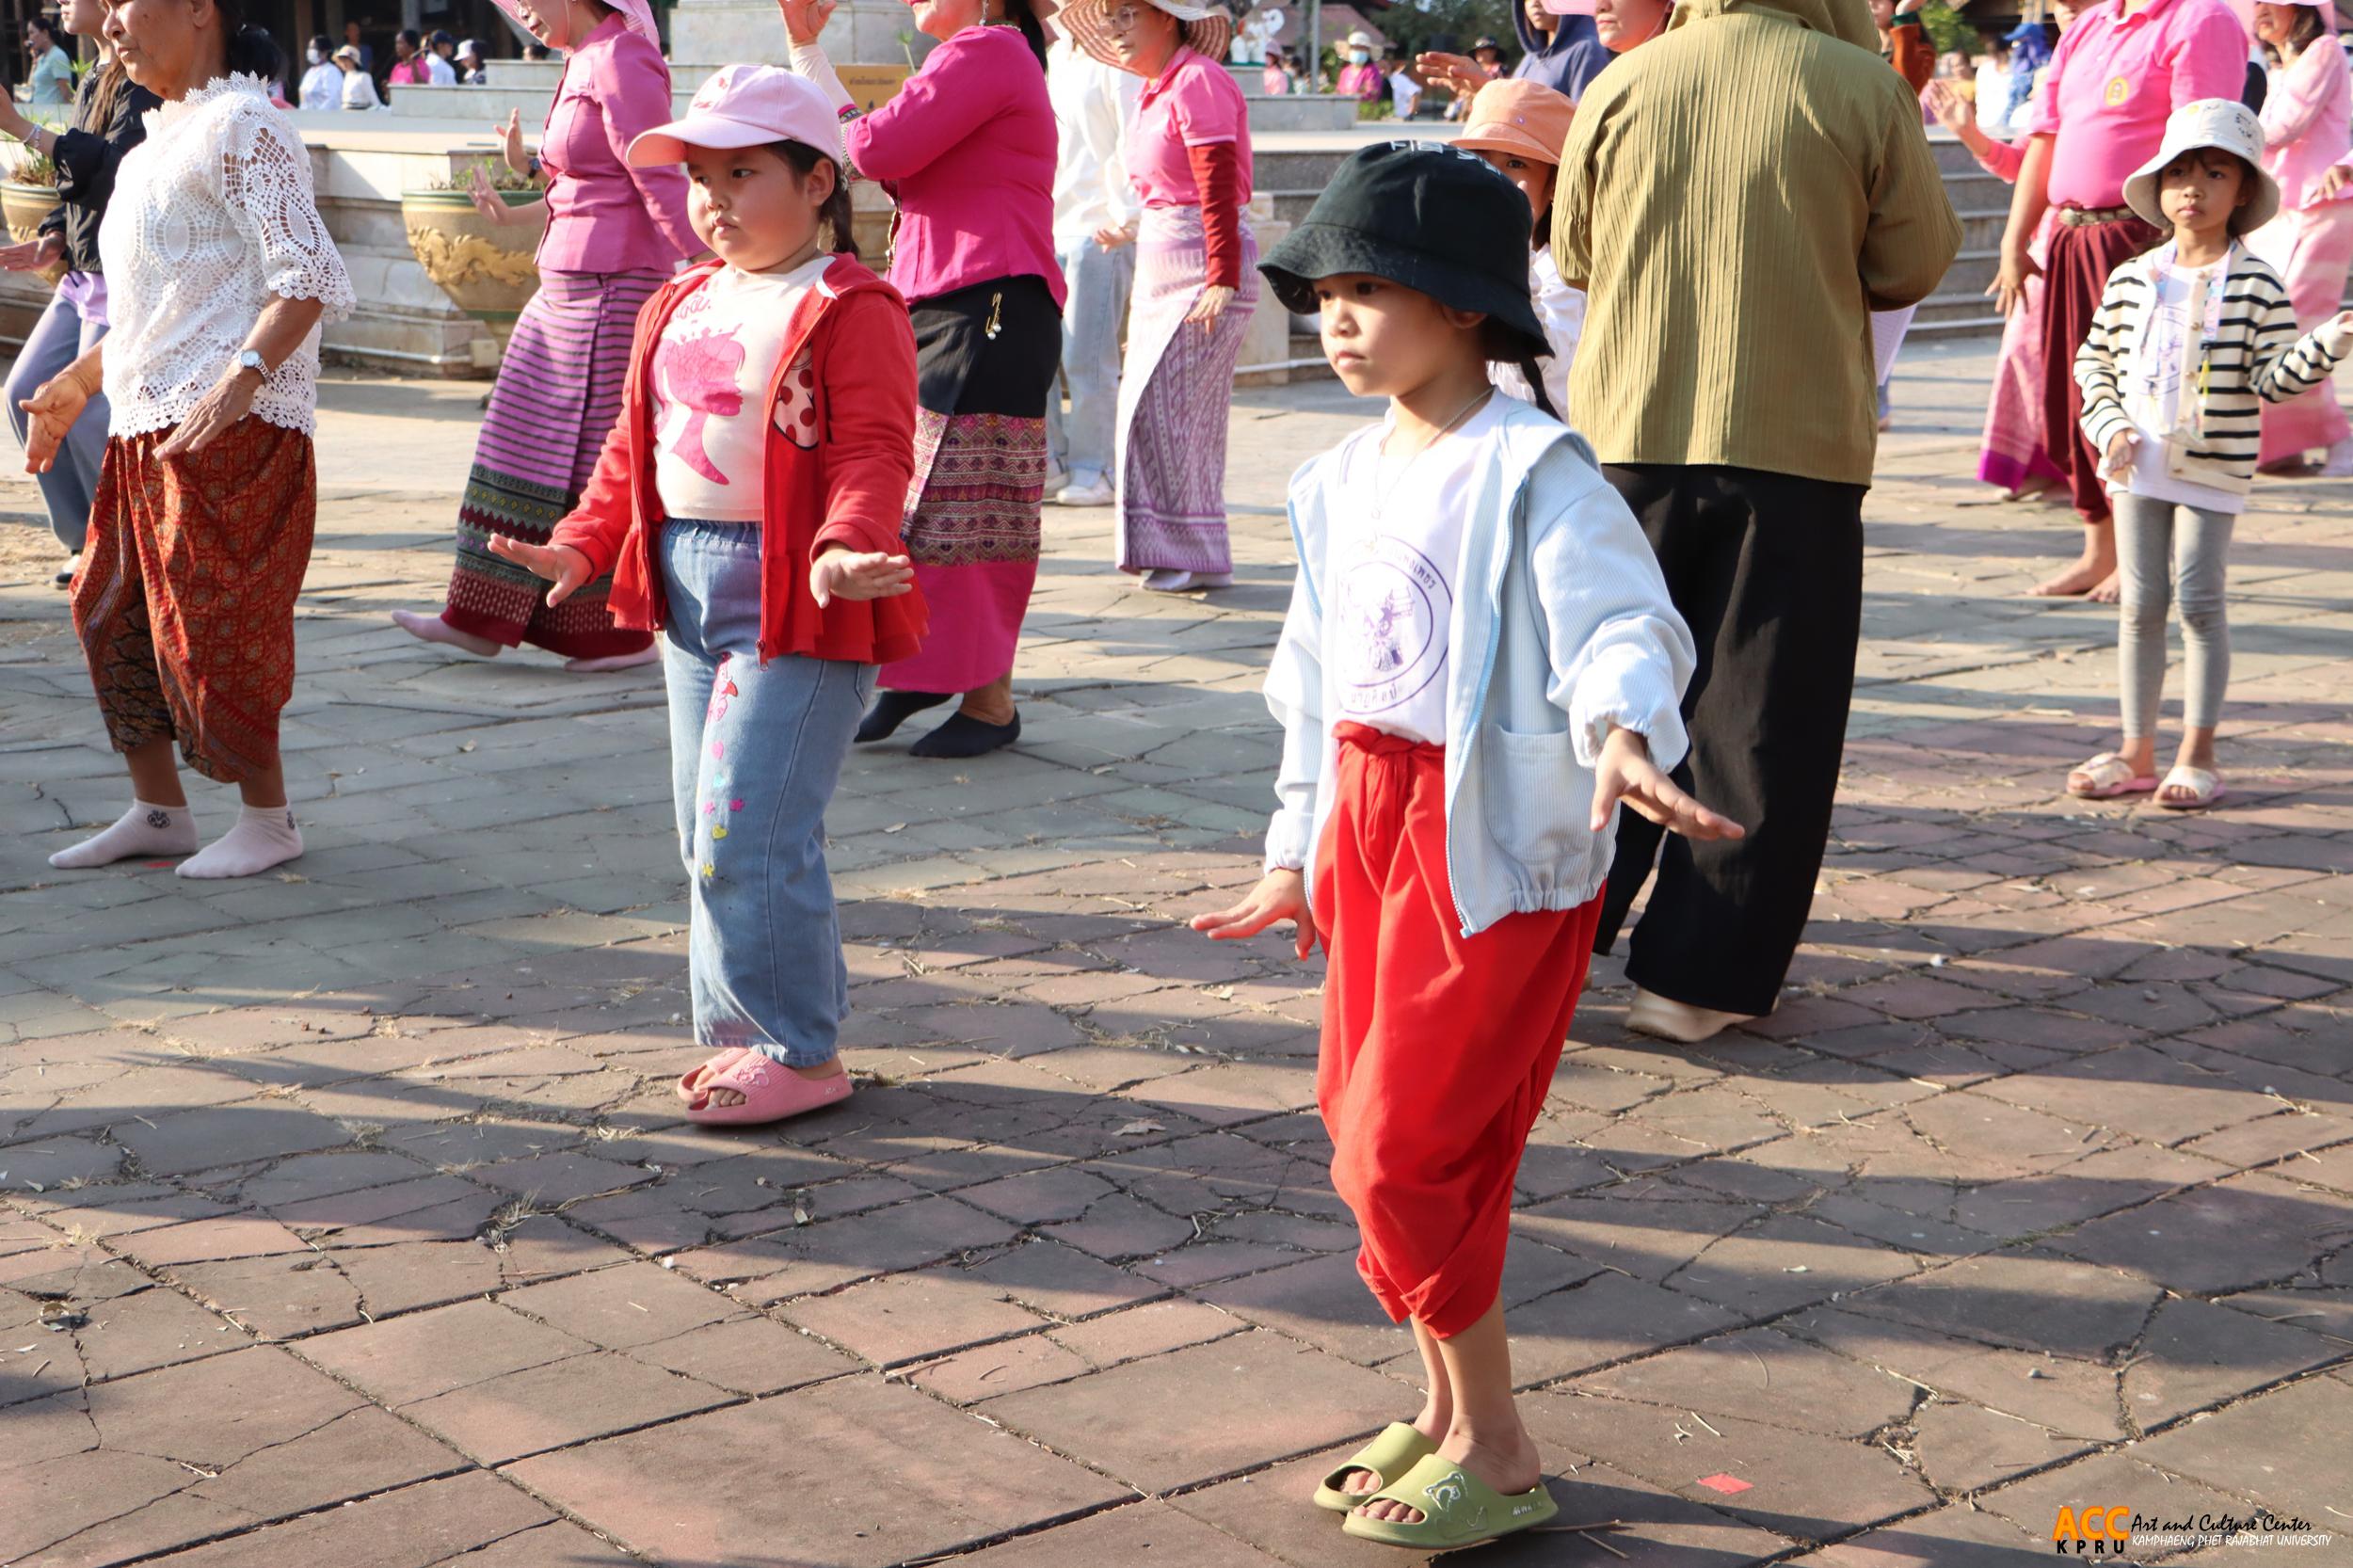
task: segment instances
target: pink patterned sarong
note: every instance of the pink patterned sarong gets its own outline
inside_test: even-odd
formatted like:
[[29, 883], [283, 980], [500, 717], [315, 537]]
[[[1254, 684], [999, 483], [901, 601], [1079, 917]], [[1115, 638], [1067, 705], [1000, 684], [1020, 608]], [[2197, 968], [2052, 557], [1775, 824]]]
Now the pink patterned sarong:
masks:
[[[2353, 267], [2353, 200], [2336, 200], [2282, 212], [2248, 238], [2249, 248], [2277, 271], [2288, 291], [2299, 330], [2310, 331], [2340, 309], [2349, 267]], [[2263, 406], [2260, 464], [2294, 460], [2306, 452], [2334, 444], [2353, 433], [2332, 386], [2325, 384], [2291, 399]]]
[[[2042, 337], [2044, 283], [2038, 275], [2026, 280], [2024, 303], [2005, 322], [1987, 412], [1978, 473], [1982, 481], [2010, 491], [2035, 481], [2058, 483], [2066, 477], [2050, 456], [2045, 439]], [[2047, 258], [2049, 232], [2056, 223], [2056, 213], [2047, 215], [2029, 249], [2039, 265]]]
[[1241, 225], [1242, 266], [1239, 290], [1210, 329], [1183, 323], [1206, 283], [1207, 263], [1199, 207], [1145, 207], [1137, 243], [1137, 270], [1120, 392], [1115, 458], [1117, 503], [1116, 565], [1125, 571], [1173, 569], [1223, 574], [1232, 569], [1223, 490], [1233, 377], [1260, 290], [1256, 240], [1245, 218]]

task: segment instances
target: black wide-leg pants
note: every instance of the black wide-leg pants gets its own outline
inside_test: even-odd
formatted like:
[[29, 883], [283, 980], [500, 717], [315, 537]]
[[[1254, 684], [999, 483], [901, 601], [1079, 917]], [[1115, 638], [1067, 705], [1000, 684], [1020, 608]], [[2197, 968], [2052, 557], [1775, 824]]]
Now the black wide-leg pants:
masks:
[[1644, 990], [1696, 1006], [1753, 1016], [1772, 1011], [1803, 931], [1829, 831], [1852, 689], [1861, 613], [1863, 498], [1867, 488], [1730, 467], [1622, 465], [1604, 471], [1640, 520], [1698, 648], [1697, 672], [1682, 704], [1692, 749], [1673, 776], [1698, 800], [1746, 826], [1742, 840], [1694, 842], [1672, 835], [1630, 811], [1621, 811], [1615, 856], [1596, 933], [1595, 951], [1608, 953], [1639, 891], [1656, 870], [1656, 887], [1629, 940], [1628, 977]]

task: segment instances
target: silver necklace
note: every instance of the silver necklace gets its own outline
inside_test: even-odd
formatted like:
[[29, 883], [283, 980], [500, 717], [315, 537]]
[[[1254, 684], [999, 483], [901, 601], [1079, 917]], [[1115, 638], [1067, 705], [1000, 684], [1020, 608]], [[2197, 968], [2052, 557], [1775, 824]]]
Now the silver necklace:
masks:
[[1418, 459], [1442, 440], [1483, 404], [1494, 389], [1484, 387], [1419, 446], [1404, 459], [1394, 475], [1383, 480], [1382, 464], [1385, 456], [1385, 434], [1376, 446], [1372, 504], [1370, 510], [1370, 520], [1377, 529], [1385, 516], [1387, 498], [1399, 489], [1405, 475]]

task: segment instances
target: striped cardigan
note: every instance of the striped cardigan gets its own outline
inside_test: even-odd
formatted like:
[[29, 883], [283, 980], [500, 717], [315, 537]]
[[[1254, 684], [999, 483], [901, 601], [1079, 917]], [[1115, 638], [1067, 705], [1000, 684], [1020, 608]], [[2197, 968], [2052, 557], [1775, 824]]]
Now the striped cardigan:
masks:
[[[2260, 451], [2261, 401], [2281, 401], [2328, 382], [2340, 356], [2328, 324], [2299, 338], [2290, 296], [2273, 269], [2237, 245], [2227, 260], [2218, 334], [2201, 345], [2197, 384], [2183, 391], [2195, 399], [2195, 436], [2173, 472], [2185, 480], [2238, 494], [2250, 488]], [[2137, 348], [2157, 287], [2150, 255], [2126, 260], [2114, 269], [2073, 370], [2085, 399], [2081, 424], [2095, 452], [2105, 453], [2116, 434], [2136, 427], [2124, 406], [2121, 377]]]

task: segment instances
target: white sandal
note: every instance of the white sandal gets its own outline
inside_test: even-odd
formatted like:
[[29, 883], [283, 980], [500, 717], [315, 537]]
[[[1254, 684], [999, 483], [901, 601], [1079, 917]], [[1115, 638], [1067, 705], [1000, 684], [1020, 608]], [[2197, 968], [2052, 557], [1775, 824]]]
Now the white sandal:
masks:
[[[2102, 752], [2073, 770], [2066, 786], [2068, 794], [2084, 799], [2108, 799], [2129, 794], [2148, 793], [2160, 788], [2154, 775], [2137, 775], [2129, 763], [2114, 752]], [[2086, 779], [2085, 787], [2078, 788], [2075, 782], [2076, 775]]]
[[[2209, 808], [2226, 796], [2227, 790], [2216, 772], [2185, 765], [2176, 765], [2169, 771], [2159, 788], [2154, 803], [2161, 808], [2172, 810], [2196, 810]], [[2193, 798], [2183, 800], [2168, 799], [2164, 792], [2177, 787], [2192, 791]]]

